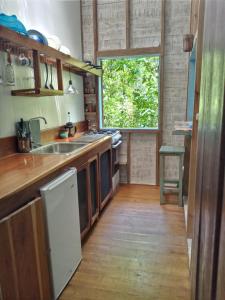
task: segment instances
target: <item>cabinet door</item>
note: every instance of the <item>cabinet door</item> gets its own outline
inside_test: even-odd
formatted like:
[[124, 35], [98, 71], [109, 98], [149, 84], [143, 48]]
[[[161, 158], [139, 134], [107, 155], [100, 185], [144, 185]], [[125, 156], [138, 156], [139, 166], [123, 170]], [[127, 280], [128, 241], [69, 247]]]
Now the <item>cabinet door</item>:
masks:
[[112, 190], [112, 161], [111, 148], [105, 151], [106, 152], [101, 153], [100, 158], [100, 208], [102, 209], [106, 203], [107, 203], [110, 198]]
[[0, 221], [0, 293], [1, 299], [8, 300], [26, 299], [39, 300], [51, 299], [52, 297], [48, 265], [48, 259], [47, 242], [45, 232], [42, 201], [40, 197]]
[[85, 164], [78, 168], [77, 173], [78, 193], [79, 209], [80, 223], [80, 227], [81, 237], [83, 237], [90, 227], [90, 218], [89, 207], [90, 209], [89, 200], [89, 191], [88, 172], [88, 164]]
[[89, 160], [89, 173], [90, 185], [90, 189], [91, 215], [91, 224], [93, 224], [98, 216], [99, 212], [99, 194], [98, 181], [99, 183], [98, 174], [99, 174], [98, 169], [98, 161], [97, 156], [91, 160]]

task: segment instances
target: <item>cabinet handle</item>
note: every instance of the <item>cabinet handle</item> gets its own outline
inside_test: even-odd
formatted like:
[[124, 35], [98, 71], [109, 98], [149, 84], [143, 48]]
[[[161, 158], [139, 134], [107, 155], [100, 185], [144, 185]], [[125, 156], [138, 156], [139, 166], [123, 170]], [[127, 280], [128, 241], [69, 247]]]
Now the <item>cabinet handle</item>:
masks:
[[119, 147], [122, 143], [122, 141], [120, 139], [116, 144], [112, 145], [112, 148], [115, 149]]

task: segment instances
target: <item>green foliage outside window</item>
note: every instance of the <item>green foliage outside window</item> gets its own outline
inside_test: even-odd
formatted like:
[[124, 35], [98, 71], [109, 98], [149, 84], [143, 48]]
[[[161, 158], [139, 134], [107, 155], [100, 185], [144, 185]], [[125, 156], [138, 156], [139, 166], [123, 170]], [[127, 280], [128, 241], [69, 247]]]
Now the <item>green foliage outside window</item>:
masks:
[[158, 128], [158, 122], [159, 84], [159, 56], [144, 56], [146, 57], [124, 58], [118, 58], [102, 59], [103, 76], [102, 80], [103, 86], [103, 127], [108, 128]]

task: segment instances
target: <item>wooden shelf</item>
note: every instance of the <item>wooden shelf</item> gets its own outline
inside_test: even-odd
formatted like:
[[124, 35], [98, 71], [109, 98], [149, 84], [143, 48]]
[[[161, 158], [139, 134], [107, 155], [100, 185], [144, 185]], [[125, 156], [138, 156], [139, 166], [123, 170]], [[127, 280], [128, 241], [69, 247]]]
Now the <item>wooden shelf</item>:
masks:
[[36, 97], [53, 96], [57, 96], [57, 95], [61, 96], [65, 94], [64, 93], [62, 90], [55, 90], [40, 88], [41, 89], [37, 89], [33, 88], [35, 89], [29, 89], [13, 90], [11, 91], [11, 95], [14, 96], [21, 96]]
[[85, 112], [85, 115], [90, 116], [96, 116], [96, 112]]
[[129, 164], [126, 162], [119, 162], [119, 165], [122, 166], [127, 166]]
[[69, 55], [67, 55], [55, 49], [48, 46], [42, 44], [28, 37], [22, 35], [5, 27], [0, 25], [0, 44], [5, 45], [9, 48], [16, 52], [16, 50], [21, 51], [22, 48], [24, 52], [29, 50], [33, 51], [36, 50], [41, 55], [51, 59], [54, 59], [55, 61], [60, 60], [62, 63], [63, 68], [68, 69], [73, 72], [79, 75], [85, 75], [89, 73], [93, 75], [100, 76], [102, 75], [102, 70], [91, 67], [84, 62], [77, 59]]

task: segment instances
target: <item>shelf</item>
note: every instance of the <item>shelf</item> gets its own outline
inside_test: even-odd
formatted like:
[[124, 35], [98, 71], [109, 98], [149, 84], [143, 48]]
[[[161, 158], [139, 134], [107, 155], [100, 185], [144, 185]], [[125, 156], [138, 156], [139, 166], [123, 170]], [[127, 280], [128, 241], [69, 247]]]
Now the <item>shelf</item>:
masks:
[[129, 164], [126, 162], [119, 162], [119, 165], [122, 166], [127, 166]]
[[61, 96], [65, 94], [64, 93], [62, 90], [55, 90], [40, 88], [41, 89], [37, 89], [33, 88], [35, 89], [29, 89], [13, 90], [11, 91], [11, 95], [14, 96], [21, 96], [36, 97], [53, 96], [57, 96], [57, 95]]
[[79, 75], [84, 75], [88, 73], [98, 76], [102, 76], [102, 70], [91, 67], [85, 63], [69, 55], [67, 55], [55, 49], [37, 42], [30, 38], [22, 35], [5, 27], [0, 25], [0, 45], [6, 45], [8, 48], [12, 48], [12, 51], [15, 51], [23, 49], [23, 51], [38, 51], [39, 55], [45, 56], [48, 58], [55, 59], [55, 61], [60, 60], [62, 63], [63, 68], [68, 69], [73, 72]]
[[164, 187], [163, 189], [163, 193], [169, 193], [174, 194], [177, 193], [175, 194], [179, 193], [179, 188], [174, 188]]
[[85, 112], [86, 117], [87, 116], [91, 116], [90, 117], [92, 116], [95, 117], [96, 116], [96, 112]]

